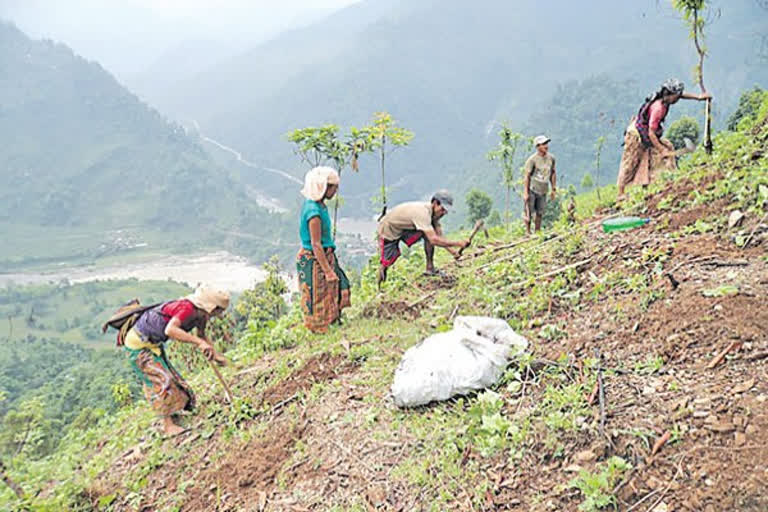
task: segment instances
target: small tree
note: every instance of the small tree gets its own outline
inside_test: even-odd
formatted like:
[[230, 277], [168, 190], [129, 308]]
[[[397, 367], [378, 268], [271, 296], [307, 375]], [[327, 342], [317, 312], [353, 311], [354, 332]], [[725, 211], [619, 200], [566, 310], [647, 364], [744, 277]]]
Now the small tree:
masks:
[[591, 174], [589, 173], [585, 173], [581, 181], [580, 185], [582, 189], [587, 190], [591, 189], [594, 185]]
[[739, 122], [744, 118], [754, 119], [759, 111], [763, 98], [764, 90], [757, 86], [751, 90], [747, 91], [742, 94], [740, 98], [738, 107], [729, 118], [727, 124], [728, 130], [735, 131], [738, 127]]
[[469, 210], [469, 221], [473, 224], [479, 220], [484, 219], [490, 214], [492, 207], [492, 200], [490, 196], [484, 192], [476, 189], [473, 189], [467, 194], [465, 199]]
[[[698, 63], [694, 69], [694, 76], [703, 94], [707, 92], [704, 84], [703, 71], [704, 61], [708, 51], [704, 43], [705, 37], [704, 30], [705, 26], [711, 23], [713, 19], [719, 16], [719, 11], [715, 12], [710, 10], [708, 0], [672, 0], [673, 5], [682, 15], [690, 31], [690, 37], [693, 41], [699, 58]], [[711, 137], [711, 100], [707, 100], [705, 110], [705, 130], [704, 135], [706, 152], [711, 155], [713, 148]]]
[[[294, 151], [302, 161], [313, 167], [326, 164], [332, 165], [337, 171], [341, 178], [345, 166], [350, 165], [354, 171], [358, 171], [358, 158], [363, 152], [370, 151], [372, 147], [372, 136], [370, 128], [359, 129], [352, 127], [349, 134], [340, 139], [339, 134], [340, 128], [332, 123], [319, 127], [309, 127], [295, 130], [288, 135], [288, 140], [295, 145]], [[338, 192], [333, 202], [334, 211], [333, 226], [333, 238], [336, 238], [339, 208], [343, 200]]]
[[515, 158], [521, 142], [525, 139], [523, 134], [512, 131], [507, 123], [503, 123], [499, 133], [500, 140], [497, 146], [487, 154], [487, 160], [497, 162], [501, 168], [502, 172], [502, 182], [506, 188], [505, 207], [505, 222], [509, 227], [510, 219], [510, 212], [511, 192], [515, 189], [516, 179], [514, 170], [515, 168]]
[[599, 136], [597, 140], [595, 145], [596, 153], [595, 163], [596, 173], [596, 180], [595, 184], [597, 188], [597, 197], [600, 202], [600, 175], [601, 155], [602, 151], [605, 141], [605, 136]]
[[685, 147], [685, 139], [690, 139], [694, 144], [698, 143], [699, 137], [700, 135], [698, 122], [692, 116], [684, 116], [671, 124], [666, 132], [666, 136], [672, 143], [677, 150]]
[[264, 325], [271, 321], [275, 321], [286, 312], [286, 304], [283, 298], [288, 289], [280, 274], [281, 270], [278, 257], [274, 256], [264, 264], [264, 270], [268, 273], [265, 281], [257, 284], [252, 288], [243, 292], [234, 309], [235, 317], [238, 323], [248, 323], [252, 322], [258, 325]]
[[326, 163], [333, 157], [331, 156], [338, 148], [338, 137], [339, 127], [333, 123], [319, 127], [308, 127], [295, 130], [288, 135], [288, 140], [295, 145], [294, 152], [300, 159], [311, 167], [316, 167]]
[[398, 126], [396, 121], [388, 112], [379, 112], [374, 115], [371, 125], [362, 130], [369, 139], [372, 151], [378, 151], [380, 158], [381, 180], [381, 191], [382, 211], [381, 216], [386, 215], [387, 203], [385, 167], [385, 159], [387, 154], [401, 147], [407, 146], [410, 143], [414, 136], [413, 132]]
[[497, 226], [501, 224], [502, 222], [501, 216], [499, 212], [499, 211], [494, 209], [490, 214], [487, 219], [486, 224], [490, 227]]

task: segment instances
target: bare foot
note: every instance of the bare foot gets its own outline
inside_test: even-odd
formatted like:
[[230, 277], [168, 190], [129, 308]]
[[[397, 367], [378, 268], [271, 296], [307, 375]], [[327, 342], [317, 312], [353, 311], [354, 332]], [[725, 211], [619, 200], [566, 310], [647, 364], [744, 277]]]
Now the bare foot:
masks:
[[169, 417], [164, 420], [163, 431], [168, 436], [175, 436], [183, 433], [189, 430], [175, 423], [174, 423], [172, 419]]

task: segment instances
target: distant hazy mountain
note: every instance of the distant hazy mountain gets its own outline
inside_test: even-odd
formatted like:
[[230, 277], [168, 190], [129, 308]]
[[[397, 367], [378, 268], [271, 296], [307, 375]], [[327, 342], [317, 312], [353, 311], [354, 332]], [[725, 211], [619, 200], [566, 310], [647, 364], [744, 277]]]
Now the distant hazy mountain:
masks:
[[244, 51], [285, 31], [298, 29], [325, 19], [334, 9], [315, 8], [301, 11], [297, 16], [289, 20], [282, 26], [273, 26], [263, 32], [226, 38], [226, 34], [213, 34], [211, 39], [192, 39], [181, 41], [150, 61], [142, 71], [128, 74], [124, 73], [119, 74], [118, 79], [129, 89], [151, 105], [170, 102], [174, 92], [178, 86], [195, 89], [195, 75], [205, 71], [240, 54]]
[[[216, 165], [202, 147], [178, 125], [170, 123], [130, 93], [96, 63], [85, 61], [62, 44], [31, 40], [12, 25], [0, 23], [0, 179], [0, 231], [5, 235], [0, 261], [4, 261], [3, 251], [14, 249], [14, 234], [26, 234], [26, 228], [74, 229], [100, 231], [132, 228], [139, 240], [151, 238], [157, 247], [249, 247], [256, 244], [220, 233], [247, 232], [251, 236], [268, 235], [270, 240], [279, 239], [278, 221], [256, 205], [226, 170]], [[100, 241], [86, 238], [85, 246]], [[52, 239], [46, 248], [54, 253]]]
[[[274, 167], [292, 166], [298, 175], [301, 171], [283, 135], [293, 128], [329, 122], [345, 125], [364, 123], [374, 111], [387, 110], [417, 133], [412, 145], [391, 159], [390, 178], [397, 199], [427, 193], [440, 183], [458, 183], [471, 166], [482, 166], [482, 154], [494, 141], [498, 120], [509, 119], [517, 129], [535, 132], [567, 132], [571, 127], [531, 124], [536, 119], [559, 124], [558, 119], [542, 114], [550, 107], [561, 84], [600, 75], [628, 87], [626, 102], [615, 106], [616, 97], [606, 99], [612, 110], [608, 113], [599, 99], [591, 108], [580, 104], [580, 125], [595, 126], [594, 132], [573, 135], [570, 147], [592, 147], [599, 120], [607, 116], [618, 119], [611, 128], [617, 136], [646, 93], [666, 77], [678, 76], [690, 85], [695, 56], [684, 27], [665, 2], [597, 0], [588, 3], [556, 0], [550, 2], [494, 0], [467, 2], [456, 0], [412, 0], [408, 2], [369, 0], [336, 13], [314, 25], [282, 35], [238, 57], [218, 64], [188, 82], [174, 86], [157, 105], [183, 122], [198, 120], [206, 134], [242, 151], [249, 159]], [[768, 81], [768, 65], [758, 59], [754, 46], [765, 29], [766, 11], [752, 0], [719, 1], [722, 15], [708, 30], [711, 55], [705, 69], [708, 84], [717, 97], [717, 113], [724, 114], [735, 104], [742, 89]], [[351, 207], [363, 210], [373, 192], [370, 180], [349, 178], [343, 185]], [[558, 154], [562, 162], [579, 159], [571, 183], [580, 180], [587, 157], [565, 151]], [[603, 162], [615, 178], [616, 160]]]

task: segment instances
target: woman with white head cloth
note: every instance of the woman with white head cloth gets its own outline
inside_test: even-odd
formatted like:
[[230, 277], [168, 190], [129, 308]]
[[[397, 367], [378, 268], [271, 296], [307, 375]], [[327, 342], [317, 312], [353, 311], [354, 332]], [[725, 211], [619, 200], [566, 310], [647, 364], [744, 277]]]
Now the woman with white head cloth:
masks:
[[328, 326], [340, 318], [341, 310], [350, 305], [350, 286], [347, 277], [339, 265], [335, 252], [336, 247], [332, 234], [331, 220], [325, 201], [334, 197], [339, 187], [339, 175], [334, 169], [327, 167], [316, 167], [308, 172], [305, 177], [305, 183], [301, 193], [306, 198], [303, 204], [300, 221], [300, 235], [302, 247], [297, 256], [297, 271], [305, 326], [314, 332], [327, 332]]

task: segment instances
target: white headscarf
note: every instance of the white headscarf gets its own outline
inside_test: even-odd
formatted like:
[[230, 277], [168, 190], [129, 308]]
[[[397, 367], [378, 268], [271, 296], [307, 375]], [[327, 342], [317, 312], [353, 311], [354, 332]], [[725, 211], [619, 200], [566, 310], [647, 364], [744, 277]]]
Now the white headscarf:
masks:
[[328, 185], [338, 185], [340, 180], [337, 171], [329, 167], [315, 167], [308, 172], [305, 176], [304, 186], [301, 191], [302, 195], [307, 198], [314, 201], [319, 201], [323, 199]]
[[226, 291], [216, 289], [206, 285], [201, 285], [195, 290], [194, 294], [187, 296], [186, 299], [193, 303], [196, 307], [205, 311], [210, 314], [211, 314], [217, 306], [224, 310], [228, 308], [230, 301], [230, 294]]

